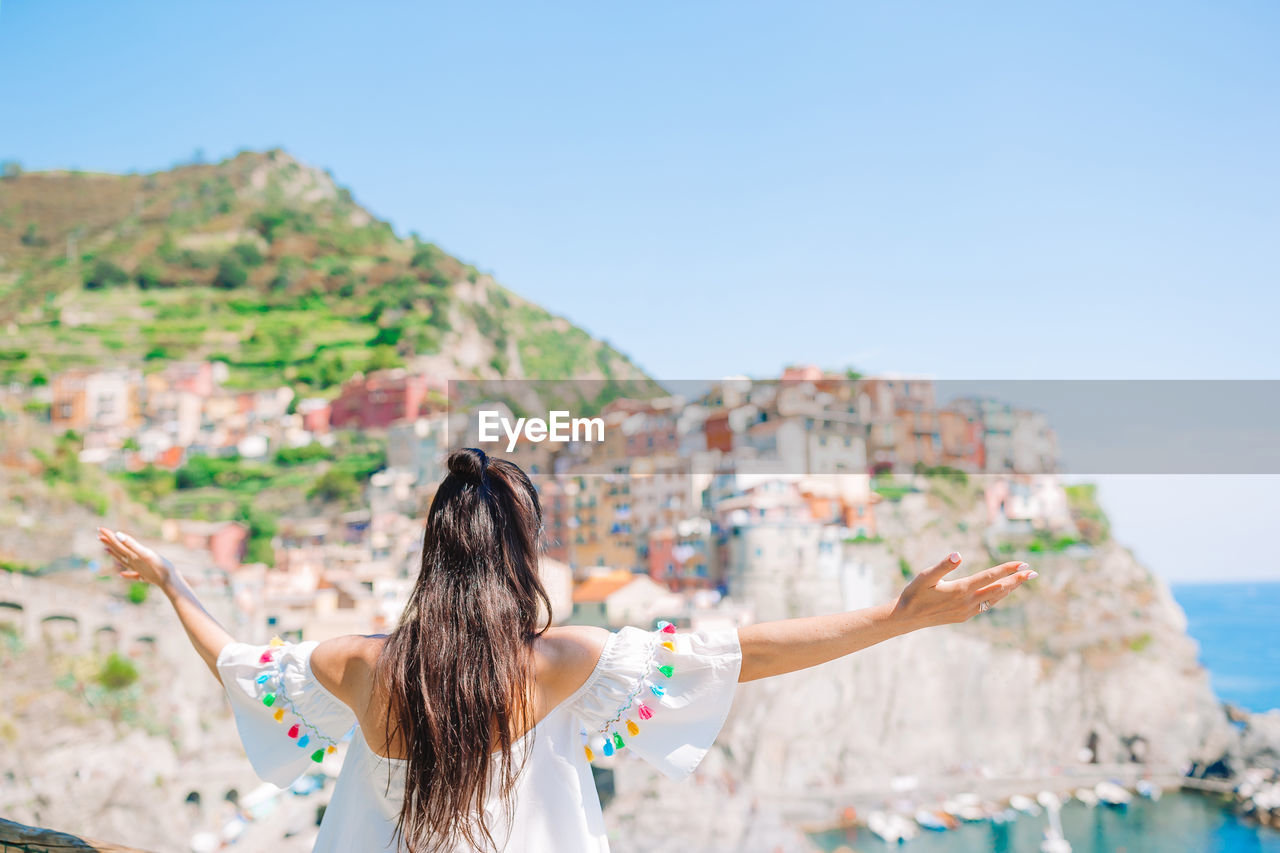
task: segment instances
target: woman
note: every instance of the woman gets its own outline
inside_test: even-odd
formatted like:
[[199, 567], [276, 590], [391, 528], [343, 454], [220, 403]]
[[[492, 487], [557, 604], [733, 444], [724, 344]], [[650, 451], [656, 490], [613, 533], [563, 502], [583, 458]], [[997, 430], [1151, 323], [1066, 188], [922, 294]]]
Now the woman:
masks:
[[811, 667], [921, 627], [965, 621], [1036, 575], [1023, 563], [1007, 563], [960, 580], [943, 580], [962, 560], [955, 552], [913, 580], [894, 602], [851, 612], [689, 632], [664, 623], [658, 629], [549, 626], [550, 602], [537, 573], [542, 514], [533, 484], [516, 465], [466, 448], [453, 452], [426, 521], [421, 571], [398, 625], [390, 634], [264, 645], [238, 643], [207, 613], [171, 563], [130, 536], [99, 529], [100, 537], [125, 578], [150, 581], [166, 592], [197, 651], [227, 692], [250, 763], [265, 780], [287, 786], [315, 762], [323, 762], [349, 733], [351, 742], [318, 835], [315, 851], [444, 851], [501, 849], [566, 853], [609, 849], [589, 762], [602, 754], [635, 753], [675, 780], [687, 776], [704, 756], [725, 721], [737, 684]]

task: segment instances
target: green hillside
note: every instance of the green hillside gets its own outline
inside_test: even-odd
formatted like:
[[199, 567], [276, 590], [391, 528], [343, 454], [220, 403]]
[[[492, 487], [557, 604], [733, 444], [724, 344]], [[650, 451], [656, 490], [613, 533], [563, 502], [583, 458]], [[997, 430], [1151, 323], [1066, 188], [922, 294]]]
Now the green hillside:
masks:
[[0, 381], [47, 382], [54, 372], [80, 364], [137, 364], [152, 370], [170, 359], [213, 358], [229, 365], [231, 386], [253, 390], [286, 384], [305, 396], [334, 396], [340, 383], [356, 371], [396, 365], [451, 378], [593, 379], [588, 406], [619, 395], [648, 396], [658, 387], [624, 355], [566, 321], [508, 291], [484, 273], [416, 237], [402, 238], [358, 205], [326, 172], [302, 164], [281, 150], [242, 153], [218, 164], [193, 164], [144, 176], [7, 170], [0, 187]]

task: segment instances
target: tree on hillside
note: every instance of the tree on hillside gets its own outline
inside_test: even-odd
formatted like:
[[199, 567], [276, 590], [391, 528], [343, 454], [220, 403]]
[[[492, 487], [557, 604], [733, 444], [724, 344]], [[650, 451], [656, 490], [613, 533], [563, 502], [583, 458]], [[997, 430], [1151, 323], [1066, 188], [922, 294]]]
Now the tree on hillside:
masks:
[[27, 225], [20, 239], [21, 244], [28, 247], [42, 247], [48, 245], [48, 240], [39, 234], [37, 223], [32, 222]]
[[213, 282], [214, 286], [225, 289], [236, 289], [244, 286], [248, 280], [248, 271], [238, 255], [233, 252], [225, 255], [220, 259]]
[[130, 276], [122, 267], [107, 259], [101, 258], [96, 260], [84, 279], [84, 285], [86, 289], [101, 289], [123, 285], [131, 280]]
[[360, 497], [362, 491], [361, 486], [352, 473], [338, 468], [331, 468], [318, 478], [307, 492], [307, 499], [317, 499], [327, 502], [334, 502], [351, 503]]

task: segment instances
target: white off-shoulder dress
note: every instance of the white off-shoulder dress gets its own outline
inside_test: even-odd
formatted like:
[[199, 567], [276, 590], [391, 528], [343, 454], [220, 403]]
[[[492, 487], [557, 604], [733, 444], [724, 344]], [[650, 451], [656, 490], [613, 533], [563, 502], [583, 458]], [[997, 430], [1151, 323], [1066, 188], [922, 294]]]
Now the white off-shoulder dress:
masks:
[[[589, 762], [625, 751], [644, 759], [674, 781], [688, 776], [702, 759], [723, 726], [733, 700], [741, 665], [741, 650], [736, 629], [728, 627], [683, 632], [664, 622], [653, 632], [629, 625], [611, 634], [593, 671], [581, 686], [521, 738], [533, 741], [517, 786], [514, 810], [504, 816], [496, 799], [485, 806], [489, 827], [502, 850], [568, 853], [607, 851], [610, 847]], [[403, 800], [404, 762], [376, 755], [365, 740], [350, 709], [314, 679], [309, 658], [317, 642], [285, 643], [273, 639], [271, 646], [232, 642], [221, 651], [217, 663], [249, 761], [260, 778], [283, 787], [326, 760], [349, 735], [351, 740], [313, 849], [317, 853], [395, 851], [394, 827]]]

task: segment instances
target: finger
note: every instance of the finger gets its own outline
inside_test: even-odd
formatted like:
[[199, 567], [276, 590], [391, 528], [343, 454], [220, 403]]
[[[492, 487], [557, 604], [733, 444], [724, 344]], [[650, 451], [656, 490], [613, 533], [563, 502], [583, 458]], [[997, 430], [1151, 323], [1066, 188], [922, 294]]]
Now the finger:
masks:
[[127, 558], [131, 560], [146, 560], [141, 551], [141, 546], [133, 537], [125, 533], [116, 533], [116, 539]]
[[140, 576], [139, 572], [128, 568], [124, 563], [117, 559], [115, 562], [115, 567], [120, 577], [131, 580], [138, 579]]
[[975, 591], [973, 595], [979, 601], [986, 601], [992, 605], [1006, 596], [1023, 583], [1039, 575], [1035, 572], [1027, 569], [1007, 578], [992, 583]]
[[99, 539], [110, 548], [123, 550], [124, 544], [114, 531], [99, 528]]
[[985, 587], [993, 582], [1011, 575], [1017, 572], [1029, 569], [1028, 563], [1014, 561], [999, 565], [956, 581], [962, 591], [974, 591]]
[[104, 540], [104, 544], [109, 554], [116, 560], [127, 561], [131, 559], [131, 555], [117, 542], [113, 540]]
[[935, 565], [921, 574], [921, 577], [927, 581], [935, 584], [940, 581], [949, 573], [958, 567], [962, 560], [961, 555], [957, 552], [953, 552]]
[[140, 556], [144, 546], [130, 534], [118, 531], [117, 536], [118, 541], [122, 544], [125, 549], [136, 556]]

